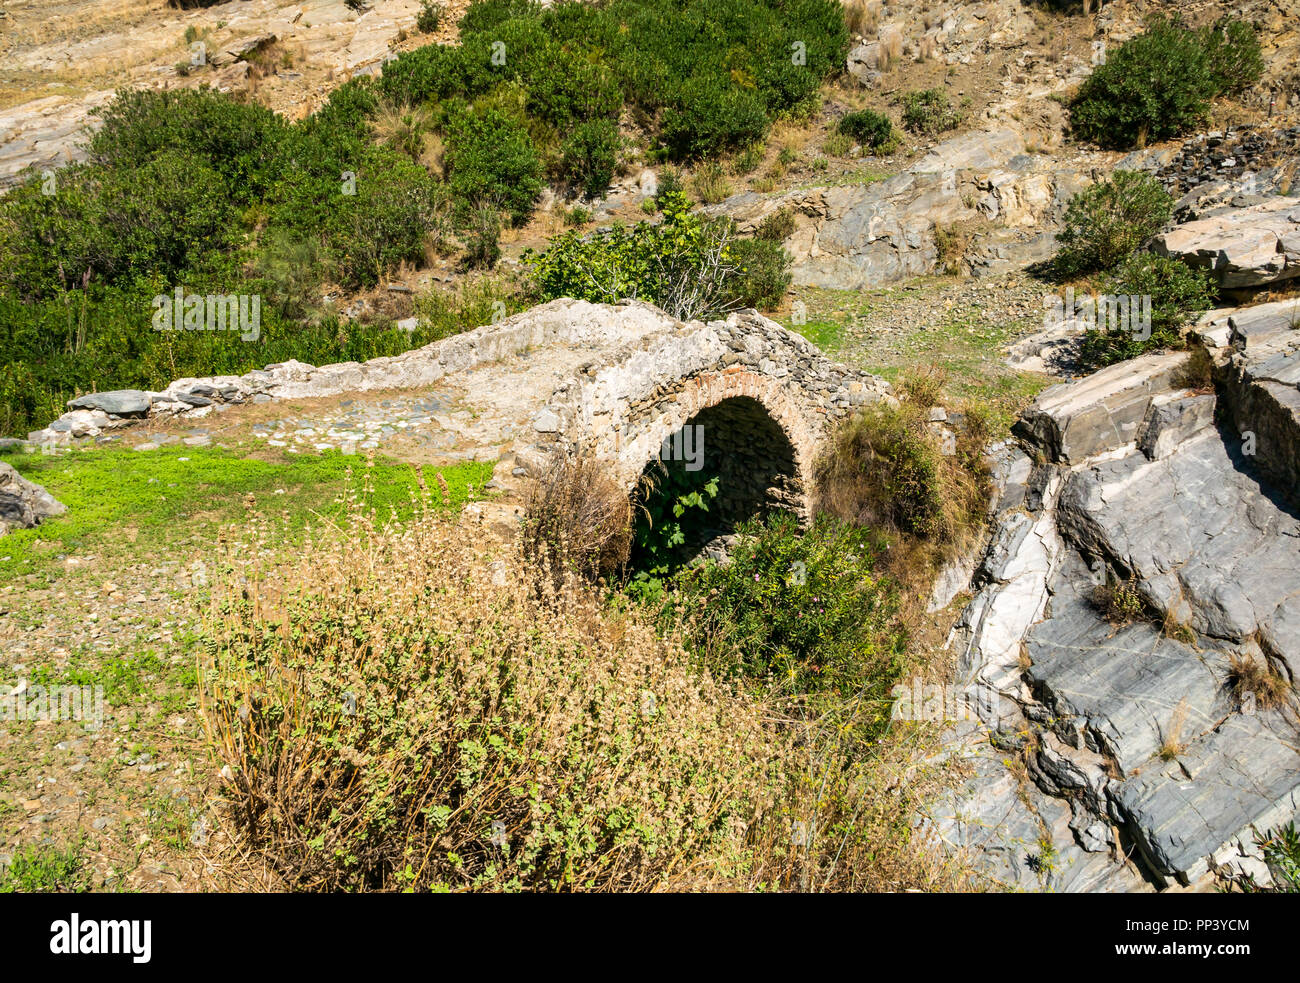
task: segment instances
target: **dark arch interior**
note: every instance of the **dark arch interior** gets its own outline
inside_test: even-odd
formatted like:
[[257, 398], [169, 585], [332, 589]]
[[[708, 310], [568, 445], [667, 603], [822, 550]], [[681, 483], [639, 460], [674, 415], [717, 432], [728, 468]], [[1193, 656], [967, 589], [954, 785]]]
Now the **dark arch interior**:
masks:
[[[675, 551], [678, 563], [694, 557], [707, 544], [733, 531], [740, 522], [778, 510], [798, 511], [803, 491], [796, 464], [794, 447], [780, 426], [757, 400], [749, 397], [732, 397], [699, 412], [665, 442], [658, 456], [647, 464], [633, 499], [640, 517], [657, 499], [670, 499], [686, 488], [697, 487], [716, 477], [719, 491], [706, 514], [693, 512], [682, 517], [682, 530], [687, 540]], [[646, 558], [635, 544], [631, 560], [634, 568], [643, 565]]]

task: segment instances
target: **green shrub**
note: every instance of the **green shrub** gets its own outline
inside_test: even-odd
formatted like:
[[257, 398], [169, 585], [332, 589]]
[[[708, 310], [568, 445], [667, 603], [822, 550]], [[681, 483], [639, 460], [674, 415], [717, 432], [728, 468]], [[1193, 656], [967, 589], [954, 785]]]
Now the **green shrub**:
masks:
[[588, 195], [598, 197], [607, 190], [617, 168], [623, 141], [616, 125], [612, 120], [596, 119], [579, 124], [564, 144], [562, 154], [562, 168], [564, 177]]
[[622, 93], [615, 78], [608, 68], [578, 53], [567, 51], [557, 46], [548, 49], [544, 59], [539, 58], [536, 66], [520, 73], [520, 81], [527, 86], [529, 112], [563, 130], [567, 130], [585, 121], [590, 122], [600, 119], [616, 120], [623, 102]]
[[797, 693], [830, 691], [848, 695], [860, 693], [875, 711], [867, 729], [876, 733], [888, 723], [888, 692], [897, 679], [906, 648], [906, 635], [898, 619], [898, 585], [875, 569], [885, 545], [874, 532], [821, 515], [805, 532], [793, 516], [783, 513], [745, 524], [726, 564], [708, 563], [684, 570], [673, 582], [675, 591], [667, 607], [685, 617], [688, 644], [714, 673], [725, 678], [746, 678]]
[[501, 80], [501, 75], [492, 68], [488, 52], [475, 47], [433, 44], [401, 53], [394, 61], [385, 64], [379, 86], [381, 93], [393, 101], [413, 105], [428, 101], [437, 102], [456, 96], [466, 99], [474, 99], [486, 92]]
[[477, 0], [468, 6], [458, 25], [461, 35], [486, 33], [499, 27], [506, 22], [513, 19], [534, 18], [541, 13], [541, 5], [535, 0]]
[[1120, 149], [1140, 147], [1191, 131], [1208, 119], [1210, 101], [1217, 96], [1239, 91], [1259, 79], [1263, 65], [1253, 27], [1224, 19], [1208, 31], [1197, 32], [1187, 27], [1177, 18], [1157, 17], [1150, 20], [1144, 33], [1125, 42], [1084, 82], [1071, 105], [1071, 125], [1076, 134], [1101, 145]]
[[118, 172], [142, 167], [160, 155], [169, 152], [198, 160], [222, 179], [227, 197], [242, 204], [256, 200], [270, 189], [286, 166], [279, 147], [289, 129], [284, 119], [254, 103], [244, 104], [205, 86], [197, 89], [154, 90], [132, 89], [118, 91], [112, 102], [97, 112], [103, 123], [88, 142], [88, 159], [94, 164]]
[[1211, 274], [1204, 270], [1194, 269], [1176, 259], [1135, 252], [1118, 270], [1108, 286], [1109, 293], [1116, 296], [1150, 297], [1151, 324], [1149, 337], [1143, 337], [1145, 330], [1136, 331], [1121, 325], [1113, 331], [1108, 324], [1086, 332], [1080, 362], [1086, 367], [1094, 368], [1129, 359], [1154, 350], [1184, 347], [1182, 329], [1202, 313], [1212, 307], [1216, 292]]
[[658, 173], [654, 202], [657, 209], [662, 209], [664, 201], [671, 200], [676, 196], [685, 193], [685, 186], [682, 180], [681, 173], [675, 168], [671, 166], [666, 166]]
[[850, 138], [862, 146], [882, 154], [888, 154], [899, 144], [899, 138], [889, 117], [865, 108], [864, 110], [849, 113], [842, 117], [837, 126], [837, 132]]
[[675, 98], [664, 114], [661, 139], [676, 159], [712, 157], [762, 139], [766, 135], [769, 123], [760, 100], [752, 91], [738, 87], [723, 77], [709, 75], [690, 78], [680, 87]]
[[423, 33], [432, 33], [439, 28], [444, 11], [442, 5], [434, 0], [422, 0], [420, 9], [417, 15], [416, 22], [417, 29]]
[[909, 401], [894, 408], [880, 403], [858, 413], [841, 425], [816, 467], [819, 500], [828, 512], [854, 524], [898, 532], [949, 547], [982, 519], [987, 496], [987, 472], [982, 460], [983, 433], [977, 428], [953, 434], [949, 445], [927, 426], [925, 410]]
[[707, 221], [691, 211], [685, 196], [679, 192], [660, 195], [664, 218], [658, 225], [640, 221], [634, 227], [618, 226], [583, 236], [570, 229], [551, 239], [545, 252], [525, 251], [523, 259], [542, 300], [569, 297], [599, 303], [615, 303], [626, 298], [639, 298], [658, 305], [671, 315], [683, 319], [716, 315], [734, 303], [731, 291], [737, 268], [731, 254], [733, 240], [729, 222]]
[[779, 307], [792, 281], [790, 269], [791, 257], [778, 242], [760, 238], [734, 240], [730, 248], [730, 258], [736, 267], [736, 272], [727, 285], [727, 291], [738, 306], [769, 310]]
[[1059, 248], [1054, 260], [1055, 269], [1063, 277], [1103, 270], [1110, 270], [1124, 260], [1164, 226], [1171, 216], [1174, 202], [1156, 178], [1143, 172], [1120, 170], [1112, 176], [1073, 196], [1067, 206], [1062, 230], [1057, 236]]
[[1206, 53], [1207, 69], [1213, 89], [1218, 95], [1238, 95], [1261, 78], [1264, 68], [1260, 42], [1253, 26], [1226, 16], [1201, 32], [1201, 40]]
[[445, 163], [450, 189], [460, 203], [491, 202], [509, 214], [512, 221], [518, 225], [527, 220], [542, 189], [540, 161], [529, 134], [516, 122], [493, 110], [478, 112], [467, 110], [456, 112], [447, 127], [447, 146]]
[[491, 203], [481, 202], [470, 210], [461, 230], [466, 249], [466, 262], [469, 267], [490, 269], [495, 266], [500, 257], [499, 239], [501, 228], [501, 219], [499, 210]]
[[759, 239], [778, 243], [782, 242], [795, 232], [795, 220], [791, 208], [783, 207], [766, 216], [759, 224], [754, 235]]
[[285, 318], [307, 318], [321, 304], [321, 285], [331, 269], [331, 262], [318, 238], [299, 238], [289, 229], [269, 230], [254, 256], [253, 268], [266, 303], [274, 304]]
[[947, 95], [941, 89], [929, 89], [905, 93], [902, 97], [902, 118], [904, 126], [916, 133], [927, 136], [932, 136], [957, 128], [963, 122], [963, 114], [951, 105]]
[[4, 249], [3, 281], [20, 296], [44, 300], [58, 295], [85, 278], [95, 282], [122, 283], [153, 272], [169, 275], [197, 264], [206, 253], [229, 248], [243, 240], [244, 233], [225, 180], [200, 157], [167, 148], [139, 164], [109, 168], [79, 167], [66, 169], [58, 175], [56, 194], [44, 195], [36, 179], [6, 195], [0, 206], [0, 245]]
[[363, 174], [357, 190], [346, 209], [347, 223], [335, 240], [341, 280], [346, 284], [367, 287], [375, 285], [388, 273], [402, 263], [422, 263], [431, 231], [443, 223], [449, 206], [447, 191], [417, 165], [394, 153], [390, 167], [369, 180]]

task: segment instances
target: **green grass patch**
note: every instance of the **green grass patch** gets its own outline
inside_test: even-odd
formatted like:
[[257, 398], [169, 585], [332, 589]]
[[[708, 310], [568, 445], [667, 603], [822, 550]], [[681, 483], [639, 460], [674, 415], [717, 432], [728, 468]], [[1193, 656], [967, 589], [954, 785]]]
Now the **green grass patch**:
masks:
[[[329, 451], [321, 455], [286, 455], [282, 462], [249, 458], [229, 449], [168, 447], [148, 453], [119, 448], [78, 449], [56, 455], [10, 455], [5, 458], [25, 477], [41, 485], [70, 509], [65, 515], [28, 530], [14, 530], [0, 541], [0, 584], [16, 576], [35, 573], [61, 554], [82, 552], [149, 554], [184, 540], [215, 540], [219, 528], [244, 517], [246, 496], [253, 495], [258, 510], [298, 531], [318, 518], [339, 516], [349, 473], [358, 491], [365, 480], [374, 487], [369, 500], [380, 515], [410, 516], [418, 492], [418, 472], [410, 465], [378, 458], [368, 470], [362, 457]], [[491, 477], [492, 463], [465, 463], [441, 469], [453, 507], [466, 503]], [[429, 485], [439, 494], [430, 473]]]
[[784, 325], [791, 331], [797, 333], [806, 338], [823, 351], [829, 353], [838, 350], [844, 342], [845, 328], [844, 323], [828, 319], [822, 320], [811, 320], [801, 324], [790, 321]]
[[84, 859], [81, 842], [77, 842], [66, 847], [44, 846], [31, 846], [15, 854], [8, 866], [0, 869], [0, 893], [44, 893], [85, 891], [88, 886], [89, 875], [84, 869]]
[[807, 324], [787, 326], [843, 360], [859, 366], [896, 384], [906, 373], [922, 365], [935, 365], [946, 374], [948, 395], [955, 404], [966, 400], [985, 408], [992, 438], [1005, 437], [1022, 407], [1053, 381], [1048, 376], [1015, 371], [1005, 364], [1005, 349], [1011, 342], [1037, 329], [1037, 321], [997, 321], [975, 307], [955, 308], [939, 316], [888, 332], [867, 334], [872, 307], [889, 308], [941, 281], [924, 280], [869, 293], [818, 288], [800, 288], [800, 298], [807, 306]]

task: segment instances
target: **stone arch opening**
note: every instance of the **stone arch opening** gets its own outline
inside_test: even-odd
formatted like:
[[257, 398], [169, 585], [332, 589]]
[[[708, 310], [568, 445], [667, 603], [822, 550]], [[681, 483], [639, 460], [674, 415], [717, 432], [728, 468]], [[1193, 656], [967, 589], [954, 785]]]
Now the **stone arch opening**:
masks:
[[[691, 415], [683, 425], [670, 432], [655, 450], [632, 494], [641, 523], [653, 523], [656, 518], [677, 525], [684, 540], [672, 551], [675, 562], [685, 562], [709, 546], [711, 552], [743, 522], [777, 511], [788, 511], [803, 516], [805, 498], [798, 453], [786, 431], [759, 399], [744, 395], [728, 397]], [[676, 497], [700, 488], [715, 479], [718, 493], [710, 499], [708, 511], [689, 509], [681, 516], [671, 516], [665, 507]], [[633, 545], [632, 566], [644, 566], [648, 558], [643, 545]]]

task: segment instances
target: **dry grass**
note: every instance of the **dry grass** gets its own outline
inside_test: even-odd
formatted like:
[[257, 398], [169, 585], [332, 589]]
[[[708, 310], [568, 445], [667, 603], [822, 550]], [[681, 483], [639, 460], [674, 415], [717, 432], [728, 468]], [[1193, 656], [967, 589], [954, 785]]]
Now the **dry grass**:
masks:
[[918, 764], [935, 751], [922, 732], [875, 748], [854, 745], [856, 707], [851, 701], [817, 719], [719, 684], [634, 606], [609, 606], [603, 593], [577, 577], [537, 578], [520, 552], [490, 553], [478, 523], [433, 509], [428, 492], [410, 522], [398, 524], [369, 514], [362, 496], [350, 496], [349, 517], [295, 546], [296, 562], [275, 563], [275, 544], [255, 518], [228, 557], [230, 575], [215, 587], [200, 664], [200, 712], [225, 782], [226, 814], [235, 839], [228, 861], [262, 889], [570, 891], [691, 890], [936, 890], [969, 886], [959, 866], [911, 824], [920, 800], [943, 776]]
[[1268, 710], [1277, 709], [1285, 703], [1291, 692], [1291, 683], [1264, 660], [1233, 653], [1230, 657], [1228, 686], [1238, 702], [1244, 704], [1251, 701], [1258, 707]]
[[1158, 756], [1165, 761], [1172, 761], [1181, 756], [1186, 749], [1187, 745], [1182, 739], [1182, 733], [1186, 724], [1187, 708], [1185, 697], [1176, 706], [1162, 735], [1162, 742], [1158, 751]]
[[984, 416], [972, 408], [960, 418], [942, 426], [929, 424], [925, 407], [940, 403], [935, 376], [913, 376], [911, 393], [896, 408], [880, 403], [853, 416], [840, 425], [815, 467], [817, 507], [842, 520], [887, 531], [894, 537], [885, 564], [891, 576], [917, 590], [926, 590], [936, 568], [966, 546], [985, 518], [990, 486], [989, 474], [982, 450], [989, 434]]
[[549, 570], [557, 578], [563, 579], [567, 570], [588, 579], [612, 576], [622, 570], [627, 563], [631, 546], [633, 514], [629, 494], [607, 475], [601, 462], [585, 455], [569, 456], [556, 457], [542, 477], [532, 483], [527, 495], [521, 542], [524, 559], [537, 569]]
[[904, 44], [902, 32], [897, 28], [887, 28], [881, 33], [879, 41], [878, 69], [885, 73], [901, 62]]
[[721, 165], [715, 162], [707, 162], [698, 167], [690, 180], [692, 190], [700, 202], [707, 205], [716, 204], [724, 200], [732, 194], [733, 189], [724, 169]]
[[844, 4], [845, 23], [851, 35], [865, 38], [874, 35], [878, 30], [882, 8], [881, 0], [848, 0]]
[[916, 367], [904, 374], [898, 385], [905, 400], [924, 410], [942, 403], [944, 389], [948, 376], [947, 370], [937, 363]]
[[1189, 349], [1187, 356], [1175, 372], [1171, 381], [1175, 388], [1184, 388], [1197, 395], [1211, 394], [1215, 392], [1213, 373], [1214, 369], [1213, 360], [1208, 351], [1203, 345], [1193, 344]]

